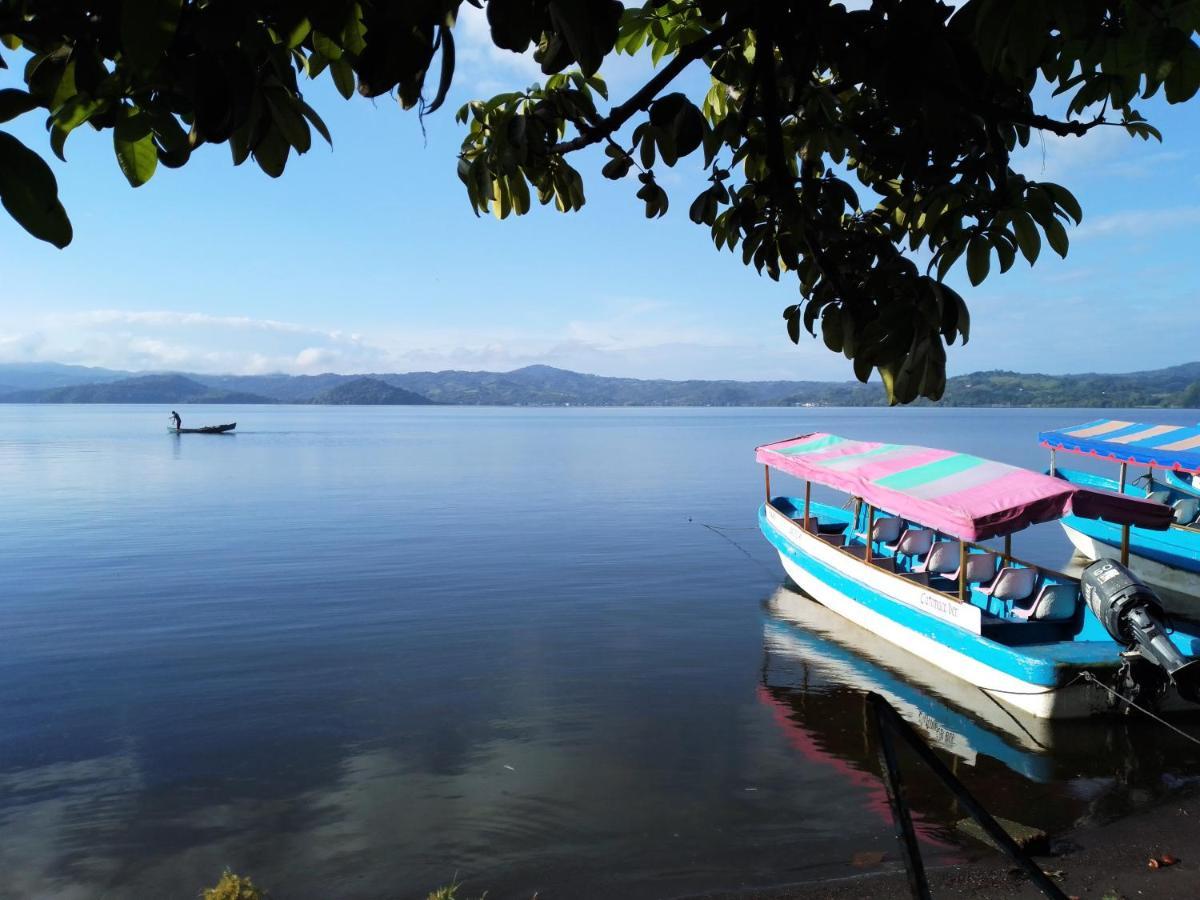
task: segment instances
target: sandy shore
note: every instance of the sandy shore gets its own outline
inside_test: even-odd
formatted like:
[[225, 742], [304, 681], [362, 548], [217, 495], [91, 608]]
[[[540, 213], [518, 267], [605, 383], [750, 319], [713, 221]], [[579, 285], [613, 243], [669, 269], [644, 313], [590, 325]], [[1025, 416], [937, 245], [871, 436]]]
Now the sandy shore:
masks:
[[[1037, 858], [1046, 872], [1057, 873], [1056, 879], [1066, 895], [1086, 900], [1152, 898], [1159, 900], [1197, 900], [1200, 896], [1200, 793], [1190, 793], [1153, 808], [1098, 827], [1081, 829], [1053, 837], [1053, 855]], [[980, 845], [978, 854], [967, 864], [927, 871], [934, 898], [970, 898], [980, 900], [1039, 898], [1043, 896], [1005, 856]], [[888, 870], [844, 879], [754, 891], [706, 895], [705, 900], [889, 900], [897, 900], [910, 896], [898, 846], [894, 847], [880, 867]], [[1179, 858], [1176, 864], [1155, 869], [1148, 865], [1150, 859], [1165, 854]]]

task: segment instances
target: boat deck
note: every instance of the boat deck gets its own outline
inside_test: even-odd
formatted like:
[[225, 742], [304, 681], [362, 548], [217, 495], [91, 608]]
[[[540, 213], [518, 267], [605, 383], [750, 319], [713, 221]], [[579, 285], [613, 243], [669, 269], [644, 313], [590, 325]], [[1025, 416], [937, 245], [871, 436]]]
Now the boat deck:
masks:
[[[1032, 662], [1060, 666], [1112, 665], [1116, 646], [1108, 635], [1085, 627], [1084, 604], [1078, 596], [1078, 582], [1061, 573], [1024, 563], [985, 547], [970, 546], [971, 554], [995, 554], [987, 576], [969, 581], [964, 598], [960, 600], [955, 578], [924, 574], [920, 570], [930, 553], [910, 556], [897, 552], [898, 541], [889, 543], [871, 541], [871, 564], [907, 580], [912, 580], [954, 603], [967, 603], [979, 609], [980, 636], [999, 645], [1017, 649]], [[986, 591], [998, 570], [1004, 566], [1036, 569], [1036, 578], [1031, 593], [1048, 584], [1058, 585], [1074, 594], [1074, 611], [1070, 616], [1052, 621], [1041, 621], [1021, 616], [1019, 601], [997, 599]], [[852, 511], [814, 502], [810, 504], [808, 531], [847, 553], [865, 560], [867, 555], [866, 522], [856, 522]], [[775, 497], [770, 505], [803, 528], [803, 503], [795, 498]]]

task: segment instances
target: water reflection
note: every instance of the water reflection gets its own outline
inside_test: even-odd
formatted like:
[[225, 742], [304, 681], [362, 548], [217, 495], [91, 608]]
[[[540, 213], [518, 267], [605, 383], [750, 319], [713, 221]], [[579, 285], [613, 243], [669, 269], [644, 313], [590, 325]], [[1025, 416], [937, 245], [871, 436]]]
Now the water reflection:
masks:
[[[762, 696], [806, 760], [826, 761], [850, 782], [875, 786], [869, 805], [888, 819], [866, 693], [881, 693], [929, 742], [991, 813], [1055, 832], [1083, 823], [1105, 821], [1128, 812], [1186, 784], [1197, 783], [1198, 746], [1146, 719], [1126, 717], [1054, 722], [1025, 716], [1001, 706], [976, 688], [954, 678], [846, 620], [792, 589], [782, 588], [768, 600], [765, 627]], [[914, 757], [905, 759], [905, 778], [920, 835], [931, 843], [954, 841], [953, 824], [964, 816], [951, 795]]]

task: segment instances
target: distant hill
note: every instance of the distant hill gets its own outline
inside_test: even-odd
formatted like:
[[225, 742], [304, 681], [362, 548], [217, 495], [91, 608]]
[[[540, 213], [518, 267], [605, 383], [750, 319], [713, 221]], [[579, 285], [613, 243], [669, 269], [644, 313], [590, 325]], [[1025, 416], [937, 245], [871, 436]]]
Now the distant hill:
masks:
[[88, 384], [34, 391], [21, 391], [0, 396], [0, 402], [15, 403], [150, 403], [175, 404], [226, 404], [271, 403], [276, 401], [254, 394], [217, 390], [186, 377], [178, 375], [146, 375], [109, 382]]
[[[90, 382], [35, 391], [24, 389], [0, 396], [0, 402], [113, 403], [242, 403], [417, 404], [565, 406], [883, 406], [887, 401], [878, 382], [766, 381], [633, 379], [589, 375], [539, 364], [507, 372], [451, 371], [357, 375], [324, 374], [311, 376], [265, 375], [242, 376], [181, 373], [112, 378], [114, 371], [50, 366], [44, 377], [63, 378], [72, 370]], [[1117, 374], [1043, 375], [998, 370], [951, 377], [939, 406], [1120, 407], [1200, 407], [1200, 361], [1157, 370]], [[0, 366], [0, 382], [11, 383], [18, 368]], [[19, 373], [26, 381], [39, 376], [25, 368]]]
[[1078, 375], [1056, 376], [999, 371], [980, 372], [948, 379], [945, 396], [939, 405], [959, 406], [1106, 407], [1128, 408], [1147, 407], [1200, 407], [1200, 361], [1158, 370], [1119, 374], [1086, 373]]
[[90, 383], [108, 382], [134, 376], [140, 373], [55, 363], [0, 363], [0, 381], [5, 387], [0, 389], [0, 394], [22, 390], [42, 390], [57, 387], [73, 386]]
[[432, 403], [429, 399], [413, 392], [397, 387], [375, 378], [361, 377], [337, 385], [322, 392], [310, 401], [315, 404], [334, 405], [428, 405]]

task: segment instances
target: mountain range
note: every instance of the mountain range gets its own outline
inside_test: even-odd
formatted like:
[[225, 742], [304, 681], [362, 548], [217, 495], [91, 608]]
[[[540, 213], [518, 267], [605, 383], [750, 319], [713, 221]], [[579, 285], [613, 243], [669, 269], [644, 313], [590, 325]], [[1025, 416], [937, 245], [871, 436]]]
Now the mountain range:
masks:
[[[352, 375], [211, 375], [191, 373], [141, 373], [45, 363], [39, 364], [0, 364], [0, 403], [75, 403], [236, 404], [259, 403], [361, 405], [413, 405], [417, 404], [567, 406], [880, 406], [887, 402], [881, 386], [876, 383], [808, 381], [652, 380], [596, 376], [538, 364], [507, 372], [455, 371]], [[1110, 407], [1200, 407], [1200, 361], [1156, 370], [1119, 374], [1043, 375], [995, 370], [950, 377], [941, 406]]]

